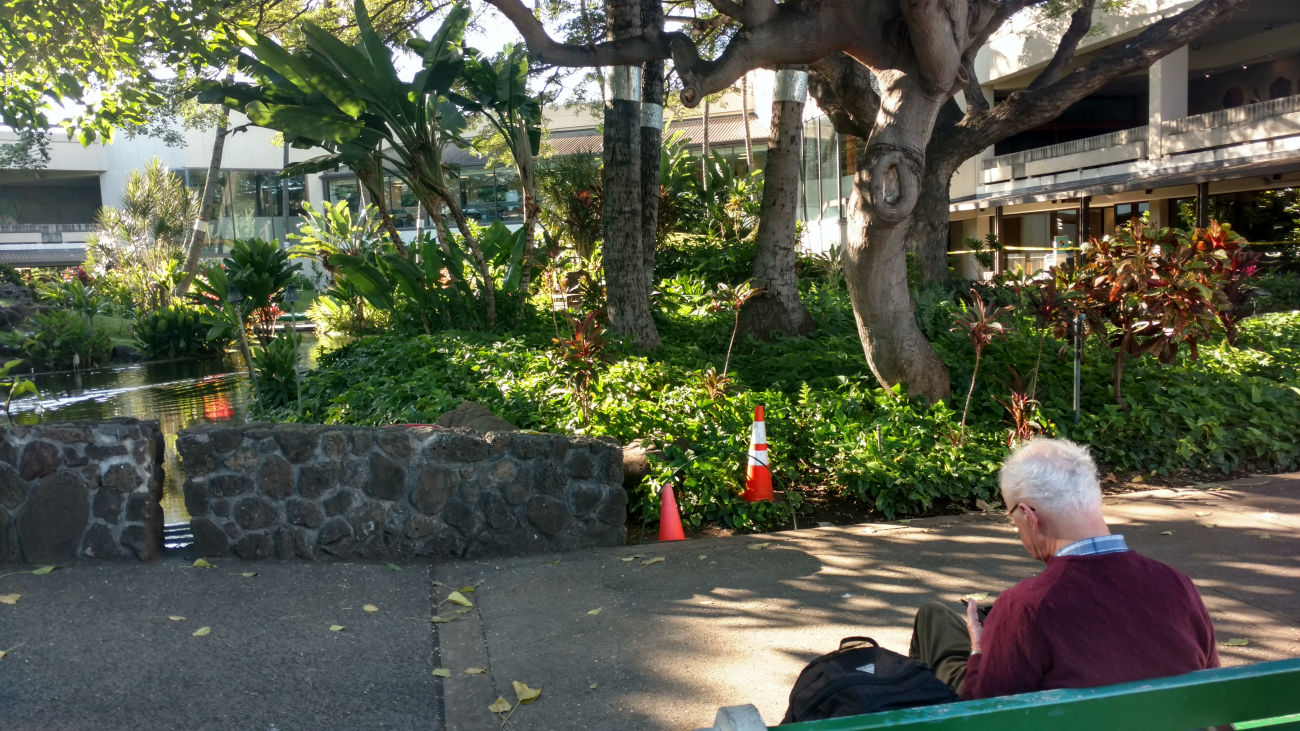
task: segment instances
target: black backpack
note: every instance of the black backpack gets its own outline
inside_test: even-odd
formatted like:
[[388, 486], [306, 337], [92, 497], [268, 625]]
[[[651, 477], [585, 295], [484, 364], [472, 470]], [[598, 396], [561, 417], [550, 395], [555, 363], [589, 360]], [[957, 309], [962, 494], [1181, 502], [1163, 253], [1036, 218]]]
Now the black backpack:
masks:
[[869, 637], [848, 637], [841, 641], [840, 649], [816, 658], [800, 674], [790, 694], [789, 706], [782, 723], [817, 720], [958, 701], [958, 696], [922, 663], [879, 646]]

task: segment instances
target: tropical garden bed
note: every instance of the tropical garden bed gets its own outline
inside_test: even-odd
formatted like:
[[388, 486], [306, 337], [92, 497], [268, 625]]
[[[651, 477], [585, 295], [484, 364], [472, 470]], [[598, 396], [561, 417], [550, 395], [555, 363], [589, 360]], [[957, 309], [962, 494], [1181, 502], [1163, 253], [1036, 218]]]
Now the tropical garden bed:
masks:
[[[744, 275], [743, 247], [698, 244], [672, 246], [663, 258], [656, 321], [665, 345], [647, 356], [605, 339], [595, 319], [531, 308], [520, 323], [497, 332], [367, 335], [321, 358], [317, 369], [302, 376], [302, 400], [263, 410], [268, 418], [333, 423], [380, 424], [432, 421], [465, 399], [480, 403], [521, 428], [606, 436], [624, 443], [637, 439], [658, 449], [649, 477], [630, 493], [629, 522], [634, 537], [658, 519], [658, 486], [672, 482], [687, 529], [763, 530], [884, 518], [897, 519], [997, 504], [996, 473], [1012, 438], [1042, 431], [1086, 442], [1112, 478], [1106, 486], [1153, 484], [1170, 475], [1201, 481], [1241, 472], [1290, 470], [1300, 462], [1300, 312], [1273, 312], [1243, 319], [1234, 348], [1219, 333], [1200, 343], [1195, 360], [1185, 348], [1164, 365], [1149, 357], [1129, 360], [1123, 372], [1124, 404], [1114, 403], [1112, 353], [1091, 337], [1082, 351], [1080, 423], [1073, 416], [1073, 348], [1038, 325], [1028, 301], [1001, 315], [1005, 335], [986, 344], [964, 428], [960, 400], [971, 380], [975, 351], [966, 333], [952, 323], [970, 318], [977, 305], [964, 284], [918, 291], [918, 318], [952, 373], [954, 402], [929, 405], [878, 385], [865, 366], [846, 292], [826, 259], [804, 261], [801, 293], [819, 326], [812, 335], [763, 341], [732, 338], [735, 324], [734, 294]], [[745, 503], [740, 497], [754, 405], [764, 404], [778, 503]], [[1011, 279], [983, 290], [990, 299], [1018, 303], [1026, 283]]]

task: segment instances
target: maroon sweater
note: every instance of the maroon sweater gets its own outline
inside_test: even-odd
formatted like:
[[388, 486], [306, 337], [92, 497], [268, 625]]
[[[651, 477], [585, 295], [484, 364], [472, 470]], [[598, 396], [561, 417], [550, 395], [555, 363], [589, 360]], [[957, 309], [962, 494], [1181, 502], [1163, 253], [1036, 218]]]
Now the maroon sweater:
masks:
[[1109, 554], [1050, 558], [1044, 571], [1004, 592], [996, 601], [983, 627], [982, 652], [969, 657], [962, 695], [963, 699], [976, 699], [1049, 689], [1090, 687], [1169, 676], [1219, 666], [1214, 631], [1205, 608], [1190, 579], [1172, 567], [1130, 551]]

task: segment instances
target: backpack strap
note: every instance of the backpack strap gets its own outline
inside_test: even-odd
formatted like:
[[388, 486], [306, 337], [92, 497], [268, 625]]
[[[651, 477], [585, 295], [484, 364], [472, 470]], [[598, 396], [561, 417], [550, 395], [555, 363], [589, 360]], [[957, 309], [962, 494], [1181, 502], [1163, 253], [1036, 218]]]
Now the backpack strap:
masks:
[[842, 650], [859, 647], [864, 645], [872, 647], [878, 647], [878, 643], [872, 638], [864, 636], [851, 636], [846, 637], [841, 640], [839, 649]]

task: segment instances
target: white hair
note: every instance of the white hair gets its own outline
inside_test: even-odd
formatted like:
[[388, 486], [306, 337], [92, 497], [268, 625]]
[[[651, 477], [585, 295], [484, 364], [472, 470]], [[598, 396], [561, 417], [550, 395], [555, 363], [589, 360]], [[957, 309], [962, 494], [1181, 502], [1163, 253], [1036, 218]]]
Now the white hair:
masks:
[[1096, 465], [1084, 447], [1065, 439], [1037, 438], [1021, 445], [1007, 458], [999, 474], [999, 484], [1003, 499], [1008, 508], [1013, 508], [1022, 501], [1030, 500], [1035, 508], [1050, 515], [1063, 517], [1101, 511], [1101, 492], [1097, 476]]

